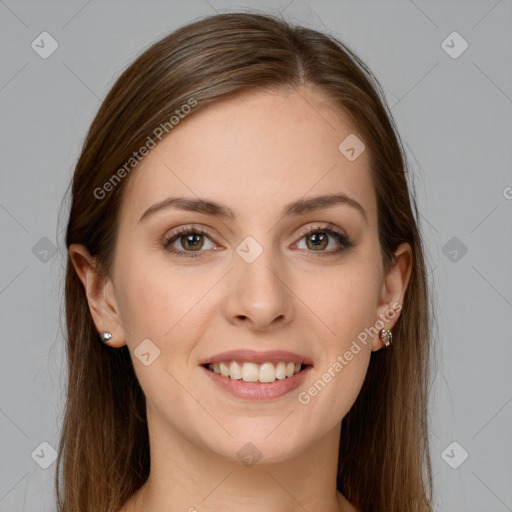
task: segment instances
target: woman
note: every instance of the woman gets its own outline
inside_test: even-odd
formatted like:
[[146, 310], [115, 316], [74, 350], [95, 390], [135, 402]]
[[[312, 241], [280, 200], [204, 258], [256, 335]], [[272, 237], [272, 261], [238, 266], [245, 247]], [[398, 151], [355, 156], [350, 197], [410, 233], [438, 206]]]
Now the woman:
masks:
[[425, 266], [414, 197], [410, 197], [404, 152], [378, 82], [360, 59], [333, 37], [262, 14], [234, 13], [211, 16], [183, 27], [150, 47], [119, 77], [93, 121], [72, 179], [72, 200], [66, 239], [69, 255], [65, 285], [68, 340], [69, 386], [56, 477], [59, 511], [124, 512], [186, 510], [431, 512], [432, 482], [427, 433], [427, 397], [430, 318]]

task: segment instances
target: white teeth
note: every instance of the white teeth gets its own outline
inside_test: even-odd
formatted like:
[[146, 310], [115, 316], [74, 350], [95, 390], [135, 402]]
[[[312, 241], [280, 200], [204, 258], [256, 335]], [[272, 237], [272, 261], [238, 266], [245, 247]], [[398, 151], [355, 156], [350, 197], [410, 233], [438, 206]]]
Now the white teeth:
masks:
[[285, 378], [286, 376], [286, 363], [282, 362], [279, 362], [276, 366], [276, 378], [281, 380]]
[[242, 367], [241, 375], [243, 380], [247, 382], [254, 382], [258, 381], [259, 375], [259, 369], [257, 364], [248, 362], [245, 362]]
[[269, 383], [291, 377], [301, 371], [301, 364], [290, 362], [287, 363], [282, 361], [275, 364], [267, 362], [260, 365], [250, 362], [239, 363], [235, 361], [230, 362], [224, 362], [208, 364], [208, 369], [225, 377], [237, 380], [241, 379], [246, 382], [252, 382]]
[[236, 361], [232, 361], [230, 365], [229, 377], [233, 379], [238, 380], [242, 378], [242, 368]]
[[220, 374], [225, 377], [228, 377], [230, 372], [230, 370], [226, 363], [222, 362], [220, 364]]
[[276, 380], [276, 370], [273, 364], [271, 363], [265, 363], [259, 366], [259, 381], [264, 383], [273, 382]]

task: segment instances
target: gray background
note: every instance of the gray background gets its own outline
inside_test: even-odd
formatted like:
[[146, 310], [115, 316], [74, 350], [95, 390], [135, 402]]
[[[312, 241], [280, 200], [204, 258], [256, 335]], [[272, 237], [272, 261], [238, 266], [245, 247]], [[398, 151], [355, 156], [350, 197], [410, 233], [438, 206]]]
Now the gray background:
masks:
[[[63, 404], [64, 370], [62, 287], [65, 256], [64, 233], [67, 210], [59, 207], [90, 122], [117, 75], [150, 43], [198, 16], [250, 7], [274, 13], [281, 8], [290, 20], [332, 33], [350, 45], [365, 60], [381, 82], [411, 160], [428, 252], [430, 279], [437, 293], [437, 367], [431, 390], [431, 435], [437, 512], [503, 512], [512, 510], [512, 345], [511, 341], [512, 295], [512, 4], [511, 0], [451, 1], [402, 0], [390, 1], [296, 1], [230, 3], [219, 0], [159, 1], [0, 1], [0, 95], [1, 129], [0, 216], [1, 237], [0, 298], [1, 345], [0, 370], [0, 512], [54, 510], [53, 484], [54, 466], [49, 445], [56, 447]], [[52, 55], [43, 60], [30, 45], [46, 30], [60, 45]], [[470, 46], [455, 59], [446, 50], [459, 53], [463, 41], [447, 37], [456, 30]]]

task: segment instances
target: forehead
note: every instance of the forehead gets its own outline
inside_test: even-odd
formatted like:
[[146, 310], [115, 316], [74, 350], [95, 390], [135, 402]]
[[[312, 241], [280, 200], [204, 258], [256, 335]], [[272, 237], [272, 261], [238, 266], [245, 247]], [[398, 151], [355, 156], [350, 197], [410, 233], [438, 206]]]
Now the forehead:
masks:
[[271, 91], [252, 91], [238, 94], [203, 108], [181, 121], [144, 159], [134, 170], [124, 193], [121, 216], [135, 222], [147, 207], [172, 195], [211, 199], [230, 206], [237, 217], [250, 217], [261, 211], [280, 211], [283, 204], [308, 196], [332, 193], [343, 193], [352, 197], [362, 204], [371, 220], [375, 215], [375, 198], [369, 170], [369, 155], [365, 150], [352, 162], [339, 149], [340, 142], [358, 135], [349, 117], [316, 91], [309, 88], [295, 89], [285, 87]]

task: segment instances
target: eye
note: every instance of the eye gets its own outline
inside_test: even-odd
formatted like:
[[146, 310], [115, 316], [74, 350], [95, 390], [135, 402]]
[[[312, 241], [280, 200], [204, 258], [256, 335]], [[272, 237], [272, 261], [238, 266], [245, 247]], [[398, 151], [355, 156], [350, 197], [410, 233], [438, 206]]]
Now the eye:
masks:
[[[164, 248], [171, 253], [186, 257], [196, 257], [200, 254], [193, 254], [201, 252], [203, 248], [207, 249], [211, 249], [214, 247], [208, 247], [208, 244], [205, 245], [205, 237], [212, 245], [213, 243], [206, 231], [201, 228], [196, 228], [192, 226], [188, 226], [186, 227], [180, 228], [167, 236], [164, 242]], [[174, 247], [175, 242], [181, 245], [181, 249]]]
[[[300, 232], [301, 239], [294, 245], [299, 245], [305, 238], [307, 252], [315, 252], [319, 256], [327, 256], [335, 254], [355, 245], [350, 238], [344, 234], [331, 224], [321, 226], [310, 226]], [[163, 245], [166, 250], [170, 253], [185, 257], [197, 257], [206, 250], [216, 250], [215, 244], [207, 232], [200, 227], [189, 226], [185, 226], [175, 230], [165, 238]], [[179, 244], [181, 248], [174, 245]], [[296, 247], [302, 250], [303, 247]]]
[[[325, 226], [311, 226], [307, 228], [300, 233], [302, 237], [298, 244], [304, 239], [306, 240], [306, 248], [313, 252], [323, 253], [317, 255], [325, 256], [338, 253], [354, 245], [348, 236], [337, 230], [331, 223]], [[330, 246], [331, 250], [324, 250]], [[332, 249], [332, 245], [334, 245], [334, 249]]]

